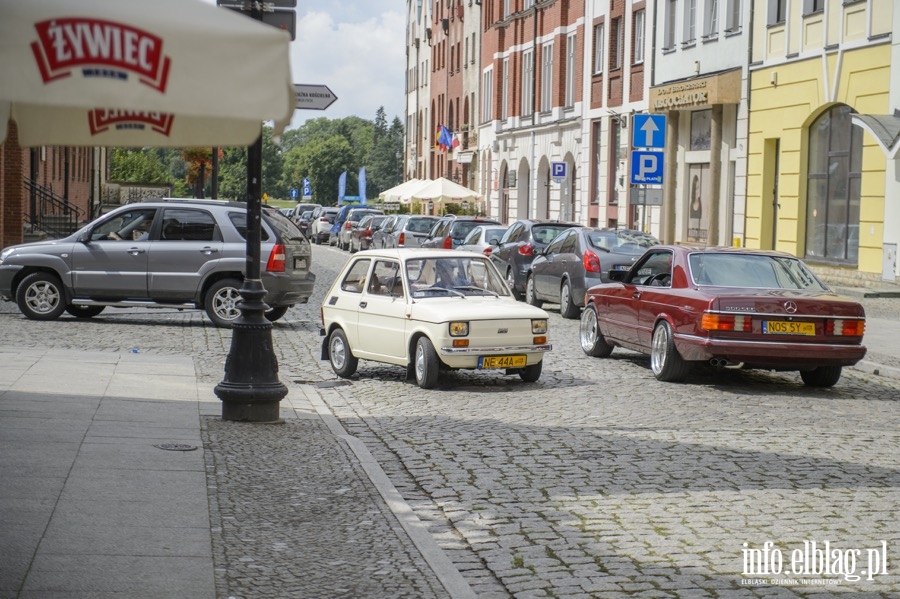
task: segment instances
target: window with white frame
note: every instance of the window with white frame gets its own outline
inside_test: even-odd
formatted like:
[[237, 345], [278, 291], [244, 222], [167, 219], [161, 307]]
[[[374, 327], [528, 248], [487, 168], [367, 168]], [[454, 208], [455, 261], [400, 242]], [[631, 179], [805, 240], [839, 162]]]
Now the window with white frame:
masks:
[[726, 8], [725, 23], [726, 32], [738, 32], [741, 28], [742, 22], [741, 18], [742, 4], [742, 0], [727, 0]]
[[534, 107], [534, 70], [535, 66], [534, 61], [534, 49], [532, 48], [522, 52], [522, 89], [521, 112], [522, 116], [529, 116], [533, 113]]
[[678, 0], [668, 0], [666, 6], [663, 50], [671, 50], [675, 48], [676, 40], [677, 1]]
[[510, 7], [511, 3], [511, 0], [503, 0], [503, 18], [508, 18], [510, 14], [511, 11]]
[[685, 0], [684, 15], [683, 44], [690, 44], [696, 42], [696, 6], [697, 0]]
[[488, 122], [493, 119], [492, 110], [493, 86], [493, 69], [492, 67], [485, 70], [483, 74], [482, 95], [482, 122]]
[[824, 0], [804, 0], [803, 7], [803, 15], [806, 16], [815, 13], [822, 12], [824, 9]]
[[593, 70], [594, 74], [601, 74], [604, 70], [604, 55], [605, 37], [604, 24], [600, 23], [594, 26], [594, 61]]
[[610, 68], [614, 70], [622, 67], [622, 55], [624, 38], [623, 33], [623, 19], [619, 17], [611, 20], [610, 39], [611, 44], [610, 49]]
[[544, 112], [551, 110], [553, 101], [552, 93], [553, 91], [553, 58], [554, 46], [553, 42], [544, 43], [542, 47], [541, 93], [540, 110]]
[[703, 34], [705, 38], [711, 38], [717, 36], [718, 32], [718, 24], [719, 16], [718, 14], [719, 0], [706, 0], [704, 19], [704, 32]]
[[642, 63], [644, 59], [644, 47], [645, 25], [645, 10], [641, 10], [635, 11], [634, 15], [633, 26], [634, 31], [633, 38], [633, 61], [635, 64]]
[[504, 58], [502, 62], [501, 87], [501, 120], [506, 121], [509, 115], [509, 93], [510, 67], [509, 58]]
[[767, 23], [769, 25], [784, 24], [786, 17], [787, 0], [768, 0]]
[[534, 4], [534, 0], [524, 0], [524, 4], [523, 9], [527, 9], [532, 8]]
[[574, 107], [576, 63], [576, 33], [570, 33], [566, 39], [566, 58], [565, 81], [565, 96], [564, 105], [567, 107]]

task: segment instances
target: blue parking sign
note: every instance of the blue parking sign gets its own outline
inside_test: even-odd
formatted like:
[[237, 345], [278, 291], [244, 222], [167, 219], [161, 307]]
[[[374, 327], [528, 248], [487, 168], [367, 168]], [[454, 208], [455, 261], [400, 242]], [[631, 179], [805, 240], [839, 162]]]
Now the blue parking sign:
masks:
[[660, 185], [663, 183], [664, 161], [664, 152], [660, 151], [648, 151], [634, 150], [632, 153], [631, 184], [651, 184]]
[[567, 166], [566, 162], [551, 162], [551, 178], [566, 178], [567, 174]]

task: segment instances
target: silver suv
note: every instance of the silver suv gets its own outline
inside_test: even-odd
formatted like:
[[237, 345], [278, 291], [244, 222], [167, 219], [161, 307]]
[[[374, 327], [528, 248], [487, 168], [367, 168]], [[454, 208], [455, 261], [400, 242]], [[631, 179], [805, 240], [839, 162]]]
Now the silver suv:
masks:
[[[66, 238], [5, 247], [0, 255], [0, 299], [15, 300], [23, 315], [33, 320], [54, 320], [64, 312], [80, 318], [94, 317], [108, 307], [160, 307], [184, 309], [203, 309], [216, 326], [229, 327], [239, 313], [238, 306], [246, 261], [246, 204], [208, 200], [162, 199], [129, 204], [102, 216]], [[276, 210], [264, 206], [261, 231], [261, 279], [266, 290], [267, 318], [272, 322], [282, 317], [293, 304], [306, 303], [313, 291], [315, 276], [311, 271], [311, 247], [296, 225]]]

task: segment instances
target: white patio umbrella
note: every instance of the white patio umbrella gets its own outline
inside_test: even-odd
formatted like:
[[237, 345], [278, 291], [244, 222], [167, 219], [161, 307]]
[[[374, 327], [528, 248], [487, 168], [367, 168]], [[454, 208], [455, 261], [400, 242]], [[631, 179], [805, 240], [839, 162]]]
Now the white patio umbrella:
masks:
[[409, 194], [430, 181], [414, 178], [384, 191], [379, 194], [379, 198], [388, 202], [398, 202], [409, 203]]
[[482, 196], [476, 192], [468, 188], [453, 182], [445, 178], [440, 177], [413, 191], [410, 196], [412, 200], [429, 200], [437, 202], [452, 201], [452, 202], [473, 201], [480, 200]]
[[20, 145], [155, 146], [247, 146], [259, 136], [262, 121], [274, 120], [276, 136], [289, 123], [295, 101], [289, 61], [289, 35], [231, 10], [194, 0], [0, 0], [0, 141], [6, 138], [8, 118], [16, 122]]

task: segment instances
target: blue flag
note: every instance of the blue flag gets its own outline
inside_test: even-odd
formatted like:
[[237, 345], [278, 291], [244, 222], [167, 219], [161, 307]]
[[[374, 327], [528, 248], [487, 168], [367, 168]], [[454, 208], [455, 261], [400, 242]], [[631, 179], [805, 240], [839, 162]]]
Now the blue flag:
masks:
[[346, 180], [347, 172], [345, 171], [339, 176], [338, 189], [338, 206], [342, 203], [343, 198], [345, 197], [346, 185]]
[[366, 171], [364, 167], [360, 169], [358, 181], [358, 186], [360, 201], [360, 205], [367, 205], [366, 192]]
[[453, 140], [453, 136], [450, 130], [445, 127], [446, 126], [441, 125], [439, 138], [438, 139], [438, 144], [444, 152], [451, 147]]

